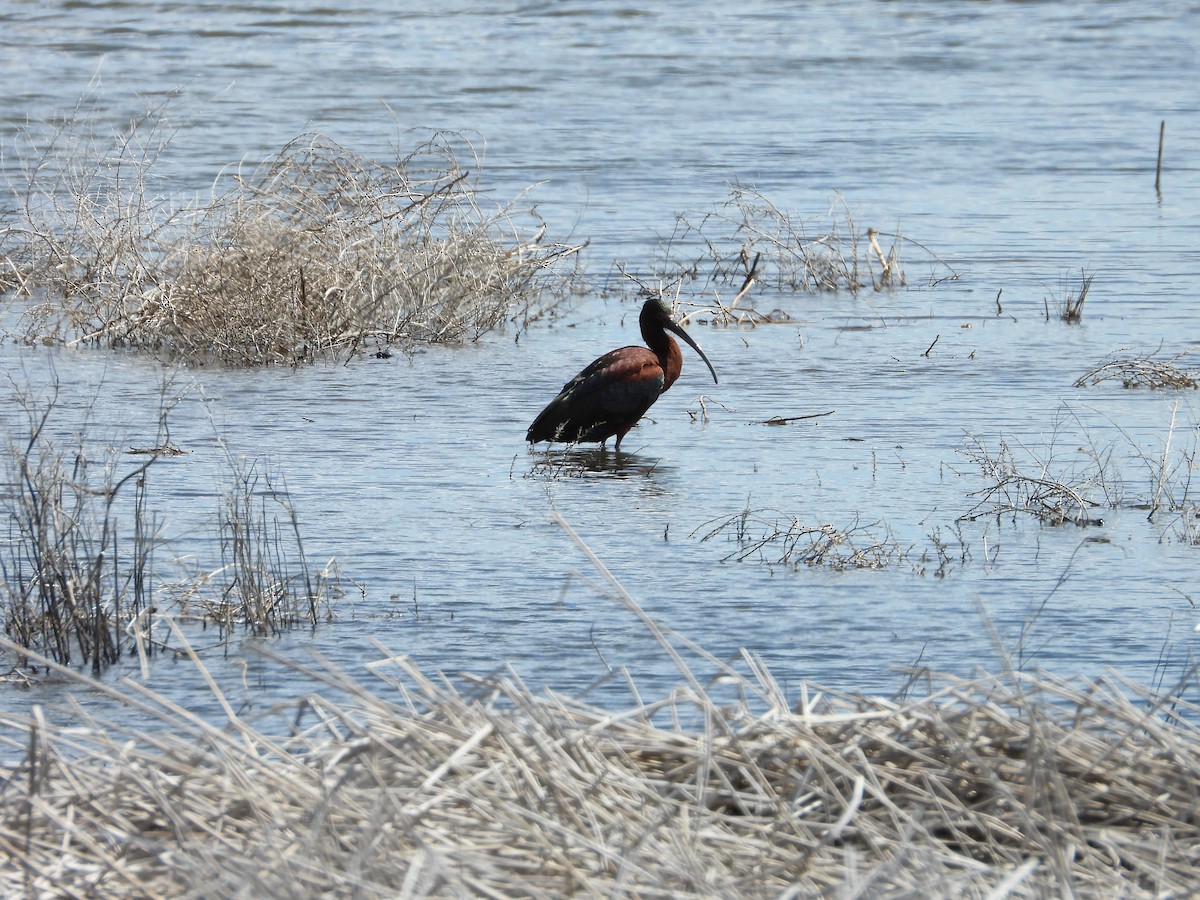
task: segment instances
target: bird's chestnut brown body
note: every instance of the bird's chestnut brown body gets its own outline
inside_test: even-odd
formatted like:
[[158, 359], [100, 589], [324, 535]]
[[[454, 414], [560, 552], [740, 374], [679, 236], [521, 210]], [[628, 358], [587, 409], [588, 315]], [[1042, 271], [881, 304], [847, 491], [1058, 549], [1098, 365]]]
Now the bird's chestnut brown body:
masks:
[[571, 443], [584, 442], [605, 442], [616, 435], [616, 451], [627, 432], [640, 420], [662, 393], [671, 387], [682, 373], [682, 356], [679, 346], [666, 332], [676, 333], [702, 357], [717, 381], [716, 373], [705, 354], [672, 318], [670, 309], [662, 299], [650, 299], [644, 304], [639, 317], [640, 330], [647, 346], [629, 346], [610, 351], [595, 360], [564, 386], [559, 395], [545, 408], [528, 429], [527, 440]]

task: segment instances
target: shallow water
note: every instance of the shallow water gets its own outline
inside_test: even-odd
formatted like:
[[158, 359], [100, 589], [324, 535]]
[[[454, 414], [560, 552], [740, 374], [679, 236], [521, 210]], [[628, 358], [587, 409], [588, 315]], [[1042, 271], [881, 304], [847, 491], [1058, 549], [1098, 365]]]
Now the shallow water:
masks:
[[[203, 190], [225, 165], [261, 160], [301, 131], [320, 130], [360, 153], [381, 154], [416, 127], [475, 133], [487, 183], [500, 203], [526, 189], [555, 236], [592, 240], [585, 257], [596, 288], [556, 319], [491, 335], [475, 344], [292, 371], [175, 373], [171, 440], [187, 452], [152, 471], [152, 500], [180, 557], [211, 558], [225, 446], [284, 477], [316, 565], [335, 556], [350, 587], [338, 624], [272, 644], [302, 660], [311, 646], [350, 669], [376, 654], [371, 638], [436, 670], [486, 672], [507, 663], [531, 685], [577, 691], [611, 667], [628, 666], [648, 695], [675, 682], [669, 662], [551, 516], [556, 509], [649, 613], [724, 659], [744, 647], [763, 656], [785, 688], [806, 677], [846, 690], [895, 691], [909, 663], [961, 674], [1011, 661], [1065, 675], [1118, 673], [1144, 683], [1174, 685], [1196, 649], [1197, 520], [1188, 482], [1200, 421], [1195, 393], [1071, 386], [1113, 352], [1170, 357], [1194, 346], [1200, 235], [1196, 4], [858, 3], [695, 10], [691, 5], [474, 4], [452, 14], [407, 4], [399, 14], [367, 2], [342, 10], [283, 1], [271, 4], [24, 4], [0, 9], [0, 77], [14, 88], [2, 108], [5, 172], [19, 171], [18, 129], [88, 95], [100, 122], [122, 123], [177, 88], [167, 111], [178, 126], [162, 168], [173, 190]], [[759, 310], [783, 309], [787, 321], [756, 327], [690, 326], [722, 377], [717, 387], [687, 349], [683, 378], [626, 440], [623, 461], [527, 449], [523, 429], [566, 379], [601, 351], [636, 341], [636, 301], [601, 291], [614, 258], [644, 271], [680, 212], [715, 210], [738, 180], [818, 231], [839, 221], [838, 191], [859, 226], [904, 234], [905, 288], [875, 294], [752, 294]], [[63, 385], [60, 426], [68, 434], [84, 409], [116, 445], [147, 446], [155, 438], [162, 366], [120, 354], [8, 347], [0, 364], [19, 384], [46, 384], [52, 365]], [[989, 483], [968, 451], [977, 444], [994, 455], [1004, 440], [1027, 471], [1069, 482], [1107, 460], [1100, 485], [1088, 489], [1103, 525], [1046, 527], [1019, 513], [964, 521]], [[738, 546], [708, 531], [746, 508], [769, 509], [760, 536], [776, 521], [851, 529], [892, 549], [877, 571], [725, 560]], [[1096, 277], [1080, 324], [1045, 316], [1084, 268]], [[245, 702], [260, 707], [299, 688], [255, 660]], [[164, 662], [150, 676], [153, 685], [204, 709], [203, 689]], [[1172, 508], [1146, 520], [1164, 450]], [[1153, 190], [1158, 124], [1167, 121], [1162, 194]], [[239, 658], [222, 677], [242, 692]], [[833, 413], [772, 427], [764, 419]], [[940, 575], [936, 541], [945, 543], [948, 564]]]

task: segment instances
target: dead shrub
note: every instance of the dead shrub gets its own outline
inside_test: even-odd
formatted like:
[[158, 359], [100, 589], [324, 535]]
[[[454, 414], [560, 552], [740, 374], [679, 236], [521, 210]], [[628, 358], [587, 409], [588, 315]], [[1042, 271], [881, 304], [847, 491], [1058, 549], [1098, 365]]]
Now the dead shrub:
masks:
[[[803, 220], [780, 208], [755, 189], [737, 183], [731, 187], [729, 199], [712, 211], [677, 215], [673, 232], [661, 242], [650, 279], [666, 285], [685, 285], [712, 306], [717, 322], [765, 323], [788, 320], [780, 311], [760, 312], [744, 302], [756, 284], [783, 293], [844, 291], [854, 295], [868, 287], [879, 292], [907, 284], [899, 257], [906, 239], [871, 228], [860, 229], [844, 199], [839, 194], [825, 215]], [[956, 277], [950, 268], [937, 259], [936, 264]], [[891, 240], [885, 249], [881, 239]]]
[[1156, 359], [1153, 355], [1142, 357], [1113, 357], [1087, 372], [1074, 382], [1075, 387], [1093, 386], [1108, 381], [1119, 380], [1126, 389], [1145, 387], [1153, 390], [1182, 389], [1194, 389], [1200, 386], [1200, 370], [1183, 368], [1177, 362], [1194, 351], [1190, 349], [1167, 360]]
[[742, 512], [712, 520], [699, 526], [692, 534], [705, 542], [721, 536], [737, 545], [722, 561], [743, 561], [754, 558], [769, 565], [792, 566], [822, 566], [837, 570], [860, 569], [881, 569], [903, 560], [907, 554], [881, 522], [863, 526], [857, 519], [845, 528], [829, 524], [806, 524], [796, 517], [769, 510], [745, 508]]
[[1091, 514], [1100, 504], [1089, 496], [1103, 473], [1097, 469], [1082, 475], [1075, 473], [1051, 473], [1049, 463], [1031, 457], [1028, 463], [1021, 461], [1005, 439], [1001, 438], [994, 452], [976, 437], [961, 452], [979, 467], [988, 485], [969, 495], [978, 499], [973, 508], [958, 518], [959, 522], [975, 520], [986, 517], [1021, 513], [1049, 525], [1075, 524], [1079, 526], [1102, 525], [1102, 521]]
[[[462, 135], [436, 134], [391, 161], [372, 160], [318, 134], [301, 135], [255, 169], [219, 177], [211, 201], [180, 203], [154, 194], [155, 167], [171, 140], [161, 119], [149, 115], [107, 145], [89, 132], [86, 119], [61, 126], [35, 151], [41, 153], [17, 195], [16, 220], [4, 232], [3, 252], [11, 284], [33, 300], [22, 316], [24, 339], [142, 350], [191, 362], [214, 360], [233, 365], [296, 364], [352, 352], [373, 344], [409, 346], [421, 342], [472, 341], [517, 313], [565, 291], [571, 275], [561, 264], [580, 248], [545, 242], [544, 227], [532, 212], [520, 218], [509, 208], [493, 208], [482, 200], [477, 157]], [[463, 151], [472, 155], [470, 170], [459, 162]]]

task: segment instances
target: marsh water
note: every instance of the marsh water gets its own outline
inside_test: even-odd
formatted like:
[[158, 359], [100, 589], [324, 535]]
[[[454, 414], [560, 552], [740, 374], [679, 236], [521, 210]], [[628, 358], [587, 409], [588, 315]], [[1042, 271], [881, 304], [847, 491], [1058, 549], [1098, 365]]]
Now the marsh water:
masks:
[[[4, 172], [20, 176], [23, 129], [87, 99], [93, 117], [116, 128], [163, 101], [175, 131], [161, 165], [161, 191], [203, 191], [225, 167], [262, 160], [300, 133], [318, 130], [359, 153], [384, 156], [422, 129], [470, 133], [491, 197], [536, 204], [553, 237], [583, 241], [590, 287], [552, 317], [511, 325], [472, 344], [288, 370], [173, 369], [153, 360], [96, 350], [4, 345], [0, 365], [13, 382], [37, 389], [59, 380], [58, 427], [70, 433], [73, 414], [117, 448], [153, 445], [162, 396], [175, 399], [170, 440], [185, 452], [151, 471], [151, 501], [172, 549], [156, 557], [168, 574], [212, 557], [226, 449], [286, 480], [314, 567], [336, 558], [345, 591], [334, 623], [269, 641], [275, 651], [305, 661], [313, 649], [352, 671], [387, 650], [412, 655], [429, 671], [486, 673], [507, 665], [532, 687], [572, 692], [623, 666], [649, 697], [677, 682], [670, 661], [554, 517], [557, 511], [647, 613], [722, 659], [757, 652], [788, 691], [805, 678], [847, 691], [894, 692], [912, 664], [961, 675], [1011, 664], [1067, 676], [1119, 675], [1165, 689], [1188, 677], [1200, 620], [1200, 497], [1190, 483], [1200, 431], [1200, 402], [1195, 391], [1073, 384], [1114, 355], [1170, 361], [1200, 341], [1200, 63], [1200, 5], [1182, 2], [1044, 3], [902, 2], [690, 4], [484, 3], [333, 6], [286, 0], [273, 3], [0, 3]], [[900, 236], [905, 285], [877, 292], [754, 292], [749, 304], [776, 313], [772, 324], [719, 326], [701, 312], [689, 326], [722, 377], [717, 386], [686, 347], [683, 377], [625, 442], [624, 458], [529, 450], [526, 425], [569, 377], [601, 351], [637, 341], [635, 297], [610, 277], [614, 261], [644, 271], [680, 215], [724, 210], [733, 183], [751, 187], [816, 233], [840, 223]], [[1005, 450], [1025, 477], [1075, 485], [1089, 500], [1088, 524], [1051, 525], [1005, 504], [985, 463]], [[877, 568], [787, 559], [778, 540], [742, 560], [736, 524], [703, 539], [747, 509], [742, 538], [824, 527], [877, 552]], [[260, 708], [301, 688], [256, 654], [211, 652], [213, 670], [245, 704]], [[166, 659], [151, 668], [149, 684], [203, 710], [205, 687]], [[1067, 323], [1056, 312], [1086, 271], [1093, 279], [1081, 320]], [[52, 698], [55, 687], [3, 694], [4, 707]], [[1161, 190], [1154, 190], [1160, 122], [1166, 121]], [[606, 703], [628, 700], [623, 677], [602, 688]], [[1200, 353], [1175, 364], [1200, 369]]]

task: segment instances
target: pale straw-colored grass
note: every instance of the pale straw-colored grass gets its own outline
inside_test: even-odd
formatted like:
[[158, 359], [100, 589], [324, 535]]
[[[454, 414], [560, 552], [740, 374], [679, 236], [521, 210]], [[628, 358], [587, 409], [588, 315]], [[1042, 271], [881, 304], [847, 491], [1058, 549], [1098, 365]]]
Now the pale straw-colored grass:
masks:
[[[644, 623], [679, 669], [679, 685], [663, 699], [616, 711], [525, 686], [513, 673], [452, 684], [380, 649], [373, 686], [319, 663], [303, 671], [322, 687], [280, 713], [291, 729], [242, 719], [217, 691], [227, 720], [211, 724], [131, 681], [100, 688], [139, 713], [136, 726], [92, 719], [79, 710], [72, 728], [51, 726], [36, 707], [30, 716], [5, 715], [0, 830], [0, 892], [3, 896], [178, 897], [751, 896], [774, 897], [1183, 897], [1193, 889], [1200, 860], [1200, 737], [1191, 723], [1197, 707], [1109, 678], [1079, 685], [1021, 672], [930, 680], [923, 698], [867, 699], [798, 685], [788, 697], [755, 655], [746, 653], [735, 671], [650, 619], [601, 567], [619, 601]], [[685, 655], [717, 675], [704, 682]]]

